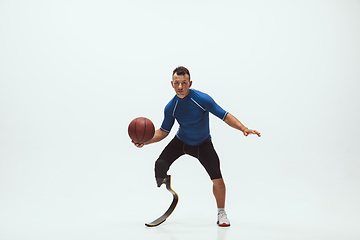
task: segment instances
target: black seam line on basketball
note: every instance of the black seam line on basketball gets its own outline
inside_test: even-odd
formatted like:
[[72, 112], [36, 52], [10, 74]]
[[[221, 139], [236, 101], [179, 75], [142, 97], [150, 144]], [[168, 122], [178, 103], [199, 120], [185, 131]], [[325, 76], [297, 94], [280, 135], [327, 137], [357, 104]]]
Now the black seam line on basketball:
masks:
[[147, 142], [153, 138], [153, 136], [151, 136], [147, 139], [145, 139], [147, 140], [143, 142]]
[[[144, 136], [143, 137], [147, 136], [146, 135], [147, 124], [147, 120], [148, 119], [144, 118], [145, 119], [145, 123]], [[150, 139], [146, 139], [144, 142], [144, 143], [148, 141]]]
[[151, 136], [147, 139], [145, 139], [147, 140], [143, 142], [147, 142], [153, 138], [153, 136]]
[[140, 140], [141, 142], [144, 138], [146, 129], [146, 118], [144, 118], [145, 124], [143, 136], [141, 140]]
[[135, 126], [134, 127], [135, 131], [135, 135], [138, 141], [139, 144], [140, 142], [137, 135], [136, 129], [137, 117], [135, 120]]

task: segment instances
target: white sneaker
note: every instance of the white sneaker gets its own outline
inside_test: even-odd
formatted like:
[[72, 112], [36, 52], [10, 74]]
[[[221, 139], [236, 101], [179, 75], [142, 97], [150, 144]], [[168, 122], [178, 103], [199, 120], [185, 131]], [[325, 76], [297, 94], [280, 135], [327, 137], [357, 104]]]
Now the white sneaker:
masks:
[[225, 211], [220, 211], [218, 214], [218, 220], [217, 222], [218, 226], [222, 227], [226, 227], [230, 226], [230, 222], [227, 217], [227, 215]]

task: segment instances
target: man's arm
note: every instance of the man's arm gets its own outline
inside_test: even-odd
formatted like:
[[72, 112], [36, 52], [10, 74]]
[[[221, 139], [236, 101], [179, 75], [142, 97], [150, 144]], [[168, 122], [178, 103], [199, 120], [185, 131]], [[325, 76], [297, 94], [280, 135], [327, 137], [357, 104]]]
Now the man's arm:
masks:
[[141, 148], [145, 145], [147, 145], [153, 143], [158, 142], [162, 140], [167, 137], [169, 133], [166, 132], [160, 129], [159, 129], [157, 130], [156, 130], [154, 135], [152, 139], [144, 144], [142, 144], [136, 143], [132, 141], [136, 147]]
[[261, 136], [259, 132], [258, 131], [249, 129], [242, 124], [236, 117], [229, 113], [228, 113], [224, 120], [228, 125], [238, 130], [242, 131], [245, 136], [248, 136], [250, 134], [255, 134], [259, 137]]

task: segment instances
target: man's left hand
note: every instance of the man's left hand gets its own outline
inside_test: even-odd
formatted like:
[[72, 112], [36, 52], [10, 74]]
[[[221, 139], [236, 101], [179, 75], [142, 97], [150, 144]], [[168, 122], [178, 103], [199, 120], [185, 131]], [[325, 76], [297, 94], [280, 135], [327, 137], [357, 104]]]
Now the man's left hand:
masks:
[[261, 135], [258, 131], [249, 129], [245, 129], [243, 132], [244, 135], [247, 136], [250, 134], [255, 134], [259, 137], [261, 137]]

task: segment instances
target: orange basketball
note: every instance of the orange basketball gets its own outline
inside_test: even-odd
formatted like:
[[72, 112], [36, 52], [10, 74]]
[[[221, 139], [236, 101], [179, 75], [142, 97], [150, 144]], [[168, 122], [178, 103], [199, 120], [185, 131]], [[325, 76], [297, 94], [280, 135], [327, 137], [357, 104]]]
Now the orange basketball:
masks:
[[139, 144], [145, 143], [151, 140], [153, 137], [155, 133], [155, 128], [152, 122], [148, 118], [142, 117], [138, 117], [131, 121], [131, 122], [128, 127], [128, 133], [131, 139], [136, 143], [141, 143]]

